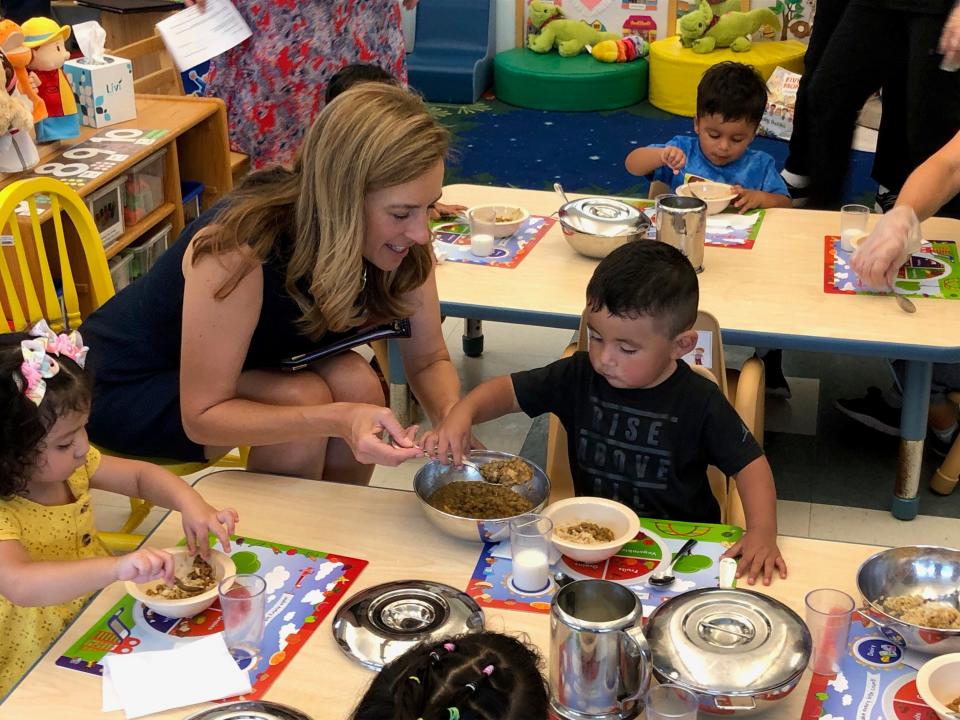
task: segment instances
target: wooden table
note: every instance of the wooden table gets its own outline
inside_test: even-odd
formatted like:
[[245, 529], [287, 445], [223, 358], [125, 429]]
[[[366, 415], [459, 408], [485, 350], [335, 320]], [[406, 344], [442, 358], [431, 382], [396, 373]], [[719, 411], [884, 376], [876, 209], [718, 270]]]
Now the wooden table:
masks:
[[[464, 589], [479, 556], [480, 545], [448, 538], [426, 520], [412, 492], [357, 487], [228, 470], [203, 477], [195, 487], [212, 505], [237, 507], [241, 520], [239, 530], [246, 535], [369, 560], [352, 592], [384, 582], [407, 579], [429, 579]], [[101, 713], [101, 680], [95, 676], [54, 666], [54, 661], [123, 595], [122, 583], [115, 583], [99, 595], [0, 707], [0, 720], [52, 720], [61, 718], [66, 707], [72, 720], [120, 720], [122, 713]], [[341, 653], [332, 636], [330, 615], [267, 692], [266, 699], [298, 707], [316, 720], [343, 720], [373, 676]], [[827, 586], [842, 589], [856, 597], [855, 573], [860, 563], [879, 549], [871, 546], [784, 537], [779, 544], [789, 565], [790, 577], [763, 590], [803, 615], [803, 599], [808, 589]], [[546, 653], [549, 646], [549, 615], [487, 609], [486, 628], [497, 631], [524, 632]], [[809, 681], [806, 676], [792, 695], [759, 718], [799, 718]], [[173, 545], [182, 537], [179, 516], [171, 513], [146, 542], [158, 548]], [[184, 708], [151, 717], [178, 720], [189, 714]]]
[[[901, 359], [908, 361], [901, 424], [902, 445], [891, 511], [899, 519], [911, 519], [917, 515], [919, 476], [933, 362], [960, 363], [960, 301], [916, 300], [918, 311], [912, 316], [901, 311], [892, 297], [839, 295], [824, 293], [824, 235], [839, 234], [839, 213], [771, 208], [766, 214], [753, 249], [707, 247], [700, 282], [700, 307], [713, 313], [720, 321], [725, 343]], [[514, 269], [497, 269], [461, 263], [444, 263], [438, 268], [437, 279], [442, 311], [447, 316], [576, 329], [585, 303], [585, 288], [598, 261], [578, 255], [565, 241], [558, 223]], [[550, 215], [562, 204], [556, 193], [461, 184], [444, 187], [443, 201], [470, 206], [500, 202], [521, 205], [533, 214]], [[935, 217], [922, 224], [925, 238], [960, 240], [960, 221]], [[399, 379], [397, 362], [391, 362], [391, 383]]]

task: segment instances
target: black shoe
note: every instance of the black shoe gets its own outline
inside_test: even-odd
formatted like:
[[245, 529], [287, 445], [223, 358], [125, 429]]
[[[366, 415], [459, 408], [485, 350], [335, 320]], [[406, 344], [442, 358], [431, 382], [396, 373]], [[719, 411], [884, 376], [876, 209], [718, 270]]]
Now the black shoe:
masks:
[[791, 390], [782, 370], [782, 350], [771, 350], [761, 357], [764, 364], [765, 372], [765, 390], [767, 394], [788, 399], [792, 396]]
[[839, 399], [834, 402], [835, 408], [848, 417], [879, 432], [893, 436], [900, 436], [900, 421], [901, 409], [890, 406], [885, 400], [882, 391], [876, 387], [869, 387], [865, 398]]
[[889, 212], [895, 205], [899, 194], [891, 191], [882, 192], [878, 191], [875, 196], [875, 209], [877, 212], [884, 213]]
[[954, 442], [960, 434], [960, 429], [955, 428], [949, 440], [942, 440], [939, 435], [932, 430], [928, 428], [927, 436], [925, 446], [930, 448], [934, 453], [941, 457], [945, 457], [953, 446]]

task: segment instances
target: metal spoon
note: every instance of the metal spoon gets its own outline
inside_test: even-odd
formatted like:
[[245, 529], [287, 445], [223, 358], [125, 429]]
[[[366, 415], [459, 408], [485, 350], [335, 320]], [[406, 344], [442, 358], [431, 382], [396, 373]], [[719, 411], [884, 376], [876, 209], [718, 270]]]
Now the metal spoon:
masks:
[[561, 196], [565, 204], [567, 204], [570, 202], [565, 193], [560, 183], [556, 182], [553, 186], [555, 191]]
[[909, 314], [912, 314], [916, 312], [916, 306], [910, 299], [894, 291], [894, 296], [900, 309]]
[[657, 570], [649, 579], [649, 584], [660, 587], [668, 586], [674, 582], [675, 577], [672, 573], [674, 567], [680, 558], [689, 553], [698, 542], [696, 539], [689, 539], [673, 557], [669, 564], [665, 568]]

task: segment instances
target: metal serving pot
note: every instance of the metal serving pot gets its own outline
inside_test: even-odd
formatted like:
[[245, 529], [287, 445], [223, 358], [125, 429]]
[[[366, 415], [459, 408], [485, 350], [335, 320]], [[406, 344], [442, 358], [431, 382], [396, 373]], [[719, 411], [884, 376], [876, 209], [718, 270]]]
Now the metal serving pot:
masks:
[[601, 259], [620, 246], [630, 241], [642, 239], [651, 225], [651, 221], [642, 210], [614, 198], [598, 197], [587, 197], [568, 202], [562, 205], [558, 212], [558, 216], [565, 239], [575, 251], [588, 257]]
[[703, 588], [679, 595], [658, 606], [649, 617], [645, 631], [653, 658], [653, 673], [659, 682], [675, 683], [698, 694], [701, 713], [749, 715], [766, 709], [788, 695], [797, 686], [808, 663], [812, 647], [811, 635], [804, 622], [795, 612], [775, 599], [754, 591], [735, 589]]
[[931, 546], [907, 546], [884, 550], [873, 555], [860, 566], [857, 575], [857, 585], [866, 607], [862, 613], [876, 624], [884, 635], [897, 645], [928, 654], [938, 655], [960, 651], [960, 629], [931, 628], [906, 622], [887, 613], [882, 604], [884, 599], [904, 595], [918, 595], [927, 599], [948, 603], [957, 608], [960, 589], [960, 550]]

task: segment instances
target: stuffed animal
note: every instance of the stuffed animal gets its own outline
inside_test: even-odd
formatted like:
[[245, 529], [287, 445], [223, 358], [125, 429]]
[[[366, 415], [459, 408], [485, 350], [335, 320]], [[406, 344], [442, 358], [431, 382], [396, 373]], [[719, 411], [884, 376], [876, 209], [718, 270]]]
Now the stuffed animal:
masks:
[[604, 40], [588, 49], [592, 56], [599, 61], [608, 63], [621, 62], [627, 62], [645, 57], [649, 54], [649, 42], [636, 35], [629, 35], [617, 40]]
[[72, 90], [61, 68], [69, 57], [69, 53], [65, 48], [65, 42], [70, 34], [70, 26], [59, 26], [55, 21], [45, 17], [34, 17], [26, 21], [22, 27], [25, 36], [24, 44], [33, 50], [33, 58], [27, 67], [39, 81], [37, 92], [44, 102], [48, 114], [47, 118], [36, 123], [37, 142], [47, 142], [80, 136], [80, 118]]
[[558, 6], [538, 0], [533, 0], [530, 6], [529, 20], [538, 33], [529, 35], [527, 44], [530, 49], [539, 53], [549, 53], [555, 46], [562, 57], [571, 57], [582, 53], [588, 44], [593, 45], [605, 40], [613, 40], [621, 38], [615, 33], [598, 31], [583, 21], [566, 19]]
[[707, 0], [700, 0], [699, 8], [679, 18], [677, 27], [683, 47], [692, 48], [695, 53], [708, 53], [717, 48], [729, 47], [733, 52], [743, 52], [749, 50], [751, 46], [750, 35], [766, 24], [779, 30], [780, 24], [778, 16], [768, 8], [762, 8], [745, 12], [728, 12], [717, 16]]
[[19, 92], [31, 102], [33, 119], [35, 123], [47, 117], [46, 107], [43, 101], [39, 96], [30, 80], [27, 68], [32, 59], [33, 54], [31, 50], [24, 45], [24, 37], [22, 29], [13, 21], [6, 19], [0, 21], [0, 50], [13, 67], [16, 77], [16, 86]]
[[30, 102], [16, 90], [17, 80], [14, 67], [5, 56], [0, 55], [0, 63], [3, 67], [5, 91], [0, 91], [0, 172], [6, 173], [23, 171], [37, 164], [39, 157], [29, 131], [33, 124], [33, 118], [28, 108]]

